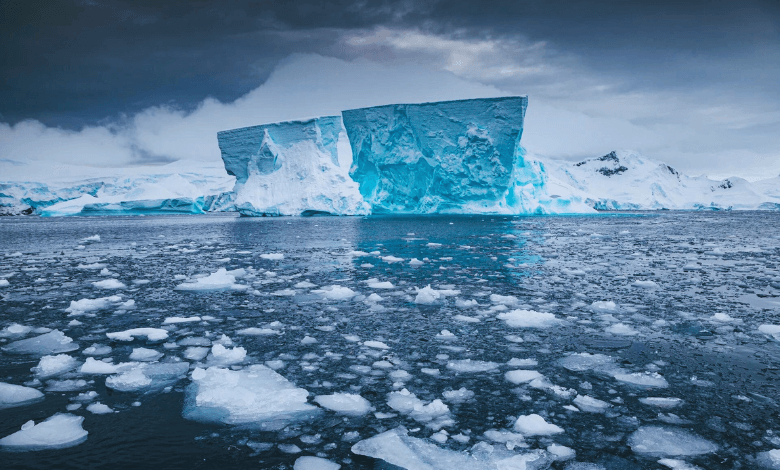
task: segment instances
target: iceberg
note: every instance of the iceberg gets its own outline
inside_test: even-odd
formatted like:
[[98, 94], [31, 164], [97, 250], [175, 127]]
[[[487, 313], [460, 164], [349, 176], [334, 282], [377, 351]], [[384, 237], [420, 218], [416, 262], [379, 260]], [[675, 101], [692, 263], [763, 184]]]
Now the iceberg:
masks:
[[376, 213], [495, 213], [514, 214], [571, 212], [570, 201], [548, 197], [546, 189], [546, 171], [543, 164], [525, 158], [525, 151], [520, 145], [528, 99], [524, 96], [413, 104], [398, 104], [342, 111], [344, 123], [352, 147], [353, 161], [350, 174], [359, 184], [361, 194]]
[[218, 140], [225, 168], [229, 174], [237, 177], [233, 193], [235, 209], [244, 216], [314, 215], [322, 214], [341, 215], [361, 215], [369, 213], [369, 207], [362, 199], [356, 183], [350, 179], [346, 167], [349, 162], [348, 152], [339, 152], [339, 147], [345, 147], [345, 136], [340, 116], [327, 116], [301, 121], [281, 122], [218, 132]]

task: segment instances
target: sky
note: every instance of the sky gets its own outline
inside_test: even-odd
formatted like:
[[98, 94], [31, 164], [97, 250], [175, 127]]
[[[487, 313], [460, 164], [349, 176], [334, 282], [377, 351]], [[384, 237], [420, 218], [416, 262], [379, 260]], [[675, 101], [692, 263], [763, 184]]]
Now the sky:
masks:
[[780, 175], [780, 4], [777, 0], [638, 1], [634, 0], [396, 1], [221, 1], [0, 0], [0, 162], [82, 165], [104, 167], [157, 165], [179, 160], [198, 162], [219, 160], [216, 131], [237, 127], [337, 113], [343, 109], [392, 103], [518, 95], [530, 96], [522, 143], [533, 155], [574, 161], [603, 155], [614, 149], [631, 149], [692, 175], [766, 177]]

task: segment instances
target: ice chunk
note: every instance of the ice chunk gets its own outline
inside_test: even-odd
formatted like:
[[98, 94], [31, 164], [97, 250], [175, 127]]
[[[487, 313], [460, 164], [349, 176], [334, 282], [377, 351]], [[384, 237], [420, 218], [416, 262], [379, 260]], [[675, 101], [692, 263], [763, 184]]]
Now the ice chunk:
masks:
[[574, 372], [581, 372], [591, 370], [598, 372], [609, 372], [617, 369], [614, 358], [601, 354], [579, 353], [575, 353], [563, 358], [559, 362], [562, 367]]
[[114, 374], [119, 370], [119, 366], [114, 364], [97, 360], [91, 357], [89, 357], [81, 367], [79, 370], [80, 373], [85, 374], [103, 375], [104, 374]]
[[673, 470], [703, 470], [697, 466], [678, 459], [659, 459], [658, 463], [667, 467]]
[[208, 358], [208, 362], [215, 365], [228, 365], [237, 364], [243, 362], [246, 356], [246, 349], [242, 347], [236, 347], [229, 349], [221, 344], [216, 344], [211, 348], [211, 353]]
[[243, 215], [249, 216], [272, 215], [311, 215], [322, 214], [345, 215], [362, 215], [369, 213], [369, 207], [363, 200], [356, 185], [347, 173], [350, 163], [346, 154], [340, 159], [338, 149], [340, 141], [345, 143], [346, 135], [342, 132], [341, 117], [329, 116], [302, 121], [276, 123], [219, 132], [217, 137], [226, 171], [237, 178], [233, 191], [235, 208]]
[[191, 374], [192, 384], [187, 387], [183, 414], [186, 419], [235, 425], [255, 425], [268, 429], [278, 429], [288, 422], [309, 417], [318, 409], [307, 403], [308, 391], [298, 388], [273, 370], [263, 365], [251, 365], [242, 370], [234, 371], [222, 368], [212, 367], [207, 369], [195, 368]]
[[513, 370], [505, 373], [506, 380], [514, 384], [518, 384], [525, 383], [529, 382], [535, 379], [543, 377], [539, 372], [530, 370]]
[[9, 353], [15, 353], [37, 355], [41, 356], [51, 354], [67, 352], [73, 351], [78, 349], [79, 345], [59, 330], [52, 330], [52, 331], [39, 336], [10, 343], [2, 347], [2, 350]]
[[680, 405], [682, 402], [682, 400], [678, 398], [654, 397], [650, 397], [646, 398], [640, 398], [639, 401], [646, 405], [653, 406], [661, 408], [673, 408]]
[[99, 402], [94, 402], [87, 406], [86, 410], [94, 414], [107, 414], [114, 413], [114, 410], [108, 406]]
[[606, 328], [605, 331], [608, 333], [619, 335], [628, 336], [633, 336], [638, 334], [638, 332], [628, 325], [621, 323], [616, 323]]
[[112, 351], [112, 347], [105, 345], [101, 345], [96, 343], [86, 348], [82, 352], [82, 354], [90, 356], [101, 356], [110, 354]]
[[510, 307], [517, 305], [519, 301], [517, 297], [511, 295], [507, 296], [496, 294], [491, 294], [489, 298], [493, 303], [503, 305]]
[[22, 430], [0, 439], [0, 448], [10, 451], [32, 451], [67, 448], [83, 443], [87, 438], [88, 432], [82, 428], [83, 417], [67, 414], [58, 413], [37, 424], [31, 421], [22, 426]]
[[780, 469], [780, 449], [774, 449], [767, 451], [758, 453], [756, 460], [762, 466], [768, 469]]
[[613, 374], [613, 377], [617, 380], [621, 382], [640, 387], [653, 388], [664, 388], [668, 387], [668, 383], [665, 378], [656, 372], [646, 372], [630, 373], [618, 372]]
[[117, 280], [112, 278], [113, 279], [108, 279], [100, 281], [94, 282], [92, 284], [94, 287], [102, 289], [121, 289], [127, 286], [121, 282]]
[[417, 294], [415, 298], [415, 303], [420, 304], [427, 305], [431, 305], [437, 303], [442, 297], [441, 293], [433, 288], [429, 285], [421, 289], [418, 289]]
[[78, 361], [74, 358], [66, 354], [62, 354], [54, 356], [43, 356], [37, 365], [30, 370], [39, 378], [46, 378], [61, 374], [70, 371], [78, 366]]
[[475, 446], [470, 453], [443, 449], [427, 440], [411, 437], [404, 428], [396, 428], [356, 443], [351, 449], [353, 453], [381, 460], [398, 468], [409, 470], [449, 470], [458, 469], [481, 470], [526, 470], [547, 468], [551, 460], [543, 452], [539, 450], [521, 454], [489, 445], [485, 447]]
[[[165, 363], [140, 363], [142, 364], [125, 363], [118, 365], [118, 369], [121, 373], [111, 376], [106, 379], [106, 386], [115, 390], [124, 392], [145, 391], [152, 391], [161, 389], [176, 382], [186, 374], [189, 369], [189, 363], [185, 362], [169, 362]], [[131, 370], [125, 370], [129, 367], [133, 367]]]
[[370, 279], [366, 281], [368, 287], [375, 289], [390, 289], [394, 288], [393, 284], [389, 281], [385, 281], [381, 282], [376, 279]]
[[442, 401], [437, 399], [427, 404], [406, 389], [400, 391], [388, 393], [388, 406], [401, 413], [409, 416], [417, 421], [424, 423], [430, 422], [438, 418], [449, 416], [449, 408]]
[[591, 308], [596, 312], [612, 312], [617, 310], [617, 304], [613, 301], [595, 301], [591, 304]]
[[148, 341], [161, 341], [167, 339], [168, 335], [167, 331], [163, 329], [153, 328], [136, 328], [118, 332], [105, 333], [109, 339], [121, 341], [132, 341], [137, 337], [146, 337]]
[[0, 382], [0, 409], [22, 406], [42, 400], [44, 396], [43, 393], [33, 388]]
[[138, 347], [140, 348], [134, 348], [132, 352], [129, 357], [130, 360], [137, 361], [142, 361], [147, 362], [156, 361], [161, 358], [164, 354], [155, 350], [146, 348]]
[[539, 312], [531, 310], [518, 309], [508, 312], [503, 312], [498, 314], [497, 318], [505, 321], [509, 327], [520, 328], [547, 328], [558, 324], [562, 321], [557, 319], [554, 314]]
[[220, 268], [215, 272], [206, 277], [199, 278], [194, 281], [180, 284], [175, 287], [176, 290], [191, 291], [207, 291], [230, 290], [244, 290], [249, 287], [236, 283], [236, 278], [244, 275], [245, 271], [242, 269], [228, 271], [224, 268]]
[[656, 456], [689, 456], [710, 453], [718, 449], [717, 445], [699, 436], [684, 430], [666, 427], [654, 426], [642, 426], [629, 436], [627, 443], [634, 452]]
[[140, 390], [152, 384], [152, 379], [145, 375], [142, 369], [138, 368], [123, 373], [106, 378], [106, 387], [116, 390], [126, 392]]
[[444, 391], [442, 394], [445, 399], [450, 402], [458, 404], [463, 403], [467, 401], [472, 399], [475, 395], [475, 393], [465, 388], [461, 388], [457, 390]]
[[65, 311], [69, 313], [69, 316], [81, 315], [89, 312], [106, 309], [115, 305], [122, 301], [122, 296], [118, 295], [93, 299], [83, 299], [76, 301], [71, 301], [70, 306]]
[[320, 289], [311, 291], [314, 293], [319, 294], [324, 298], [330, 300], [348, 300], [356, 296], [358, 294], [350, 288], [337, 285], [332, 285], [330, 286], [326, 286]]
[[763, 334], [771, 336], [776, 340], [780, 341], [780, 325], [770, 324], [761, 324], [758, 329]]
[[611, 405], [608, 403], [586, 395], [577, 395], [573, 401], [574, 404], [581, 410], [586, 412], [597, 413], [604, 413]]
[[563, 433], [563, 429], [555, 424], [549, 423], [541, 416], [537, 414], [531, 414], [518, 417], [514, 425], [514, 430], [519, 432], [526, 436], [545, 436]]
[[53, 392], [67, 392], [81, 390], [87, 387], [88, 383], [84, 380], [80, 379], [70, 379], [66, 380], [51, 380], [47, 381], [46, 385], [46, 391]]
[[13, 323], [0, 331], [0, 338], [9, 338], [14, 337], [23, 336], [29, 333], [33, 328], [25, 325], [21, 325], [17, 323]]
[[554, 460], [559, 461], [564, 461], [572, 459], [576, 457], [576, 452], [572, 449], [568, 447], [554, 443], [547, 447], [547, 451], [553, 456]]
[[341, 465], [320, 457], [305, 456], [297, 459], [294, 464], [293, 470], [340, 470]]
[[373, 410], [369, 401], [357, 394], [338, 393], [330, 395], [320, 395], [315, 397], [314, 401], [323, 407], [341, 414], [352, 416], [362, 416]]
[[208, 354], [210, 350], [208, 347], [189, 347], [185, 350], [183, 355], [185, 359], [197, 361], [203, 360]]
[[467, 373], [490, 372], [497, 370], [500, 365], [494, 362], [467, 359], [463, 360], [455, 360], [447, 362], [447, 368], [459, 373]]
[[200, 322], [202, 317], [198, 316], [191, 316], [189, 317], [168, 317], [164, 320], [163, 324], [177, 324], [181, 323]]
[[282, 253], [268, 253], [266, 254], [262, 254], [259, 256], [261, 259], [270, 260], [280, 260], [284, 259], [284, 254]]
[[510, 367], [534, 367], [538, 365], [538, 362], [534, 359], [523, 359], [513, 358], [506, 363]]
[[376, 341], [370, 340], [372, 341], [366, 341], [362, 343], [365, 346], [373, 348], [386, 350], [391, 348], [386, 344], [384, 342]]

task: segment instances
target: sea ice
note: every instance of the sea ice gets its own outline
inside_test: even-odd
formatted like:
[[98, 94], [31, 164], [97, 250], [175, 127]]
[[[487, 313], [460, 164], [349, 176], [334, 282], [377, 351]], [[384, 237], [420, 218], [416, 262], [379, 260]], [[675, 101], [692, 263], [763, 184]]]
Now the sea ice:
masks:
[[191, 316], [189, 317], [166, 317], [163, 324], [177, 324], [182, 323], [201, 322], [201, 316]]
[[718, 449], [717, 445], [701, 437], [684, 430], [666, 427], [654, 426], [642, 426], [628, 437], [628, 444], [634, 452], [656, 456], [689, 456], [710, 453]]
[[39, 336], [13, 342], [2, 347], [2, 350], [9, 353], [29, 354], [41, 356], [51, 354], [69, 352], [79, 349], [79, 345], [59, 330], [52, 330], [52, 331]]
[[207, 359], [210, 364], [223, 366], [237, 364], [243, 362], [246, 357], [246, 349], [238, 346], [231, 349], [227, 348], [221, 344], [216, 344], [211, 348], [211, 353]]
[[95, 402], [90, 404], [86, 408], [86, 410], [94, 414], [107, 414], [114, 413], [114, 410], [108, 406], [99, 402]]
[[680, 405], [682, 402], [682, 400], [678, 398], [656, 397], [649, 397], [645, 398], [640, 398], [639, 401], [646, 405], [653, 406], [661, 408], [673, 408]]
[[545, 436], [563, 433], [563, 429], [555, 424], [549, 423], [541, 416], [537, 414], [531, 414], [518, 417], [514, 425], [514, 430], [521, 433], [525, 436]]
[[304, 456], [305, 457], [300, 457], [294, 462], [293, 470], [340, 470], [341, 465], [320, 457]]
[[282, 253], [268, 253], [259, 255], [260, 259], [271, 260], [280, 260], [284, 259], [284, 254]]
[[557, 319], [554, 314], [539, 312], [531, 310], [518, 309], [508, 312], [498, 313], [497, 318], [505, 321], [509, 327], [520, 328], [547, 328], [558, 324], [562, 321]]
[[10, 338], [14, 337], [23, 336], [30, 332], [33, 328], [25, 325], [21, 325], [17, 323], [13, 323], [2, 330], [0, 330], [0, 338]]
[[356, 394], [340, 393], [329, 395], [319, 395], [315, 397], [314, 401], [324, 408], [343, 414], [350, 416], [361, 416], [369, 413], [372, 409], [370, 402], [361, 396]]
[[192, 384], [187, 387], [183, 414], [186, 419], [235, 425], [256, 425], [269, 430], [279, 429], [291, 421], [307, 418], [316, 412], [317, 408], [307, 403], [308, 391], [297, 387], [268, 367], [256, 364], [237, 371], [214, 367], [206, 369], [196, 368], [191, 372]]
[[76, 301], [71, 301], [70, 306], [65, 311], [69, 313], [69, 316], [81, 315], [89, 312], [106, 309], [115, 305], [122, 301], [122, 296], [118, 295], [93, 299], [83, 299]]
[[132, 341], [137, 337], [146, 337], [148, 341], [161, 341], [168, 338], [168, 333], [165, 329], [151, 328], [136, 328], [118, 332], [105, 333], [109, 339], [120, 341]]
[[455, 360], [447, 362], [447, 368], [459, 373], [467, 373], [490, 372], [497, 370], [500, 365], [494, 362], [467, 359], [463, 360]]
[[119, 281], [115, 279], [108, 279], [100, 281], [94, 282], [93, 281], [92, 285], [97, 288], [104, 289], [121, 289], [126, 287], [126, 285]]
[[228, 271], [224, 268], [220, 268], [216, 272], [211, 274], [206, 277], [199, 278], [192, 282], [188, 282], [180, 284], [175, 287], [176, 290], [191, 291], [206, 291], [229, 290], [244, 290], [249, 287], [236, 283], [236, 278], [245, 276], [246, 271], [243, 269], [239, 269]]
[[43, 393], [33, 388], [0, 382], [0, 409], [22, 406], [42, 400], [45, 397]]
[[668, 387], [668, 383], [665, 378], [656, 372], [642, 372], [632, 373], [618, 372], [613, 374], [613, 377], [617, 380], [621, 382], [640, 387], [653, 388], [664, 388]]
[[129, 357], [130, 360], [134, 361], [138, 361], [147, 362], [156, 361], [161, 358], [164, 354], [155, 350], [146, 348], [138, 347], [140, 348], [134, 348]]
[[66, 354], [62, 354], [54, 356], [42, 356], [37, 366], [34, 367], [30, 370], [39, 378], [46, 378], [62, 374], [76, 368], [79, 363], [75, 358]]
[[425, 287], [417, 290], [417, 294], [415, 298], [415, 303], [425, 305], [432, 305], [438, 302], [442, 297], [441, 293], [437, 290], [434, 289], [429, 285]]
[[626, 336], [633, 336], [638, 334], [638, 332], [628, 325], [621, 323], [616, 323], [606, 328], [605, 331], [612, 334]]
[[317, 290], [313, 290], [312, 293], [319, 294], [324, 298], [328, 300], [347, 300], [351, 299], [358, 294], [350, 288], [337, 285], [332, 285], [323, 287]]
[[30, 420], [23, 425], [21, 430], [0, 439], [0, 448], [10, 451], [32, 451], [67, 448], [83, 443], [87, 438], [88, 432], [82, 428], [83, 417], [67, 414], [58, 413], [37, 424]]
[[598, 413], [603, 413], [612, 406], [608, 403], [603, 401], [586, 395], [577, 395], [573, 401], [574, 405], [575, 405], [581, 410], [585, 412]]
[[543, 376], [538, 371], [527, 370], [513, 370], [505, 373], [506, 380], [514, 384], [526, 383]]

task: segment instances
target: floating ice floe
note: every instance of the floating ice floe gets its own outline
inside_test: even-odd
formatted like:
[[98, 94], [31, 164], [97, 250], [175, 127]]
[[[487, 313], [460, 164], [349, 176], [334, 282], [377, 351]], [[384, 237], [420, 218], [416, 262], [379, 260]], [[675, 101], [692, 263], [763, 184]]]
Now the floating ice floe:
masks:
[[343, 414], [350, 416], [361, 416], [369, 413], [372, 409], [370, 402], [358, 394], [338, 393], [330, 395], [319, 395], [315, 397], [314, 401], [324, 408]]
[[644, 404], [650, 406], [654, 406], [660, 408], [673, 408], [679, 406], [682, 402], [682, 400], [678, 398], [656, 397], [648, 397], [646, 398], [640, 398], [639, 401]]
[[4, 279], [0, 279], [0, 287], [8, 287], [10, 284], [8, 280]]
[[161, 341], [168, 338], [168, 331], [163, 329], [155, 328], [135, 328], [119, 332], [114, 332], [106, 333], [106, 335], [109, 339], [121, 341], [132, 341], [138, 337], [145, 337], [149, 341]]
[[247, 290], [248, 286], [235, 283], [236, 279], [246, 275], [245, 269], [239, 269], [228, 271], [224, 268], [220, 268], [216, 272], [204, 277], [199, 278], [192, 282], [183, 283], [176, 286], [174, 290], [193, 291], [208, 291], [231, 290]]
[[122, 302], [122, 295], [112, 295], [114, 296], [92, 299], [82, 299], [75, 301], [71, 301], [69, 307], [64, 311], [69, 313], [69, 316], [83, 315], [83, 314], [95, 311], [103, 310], [112, 307], [116, 306]]
[[608, 403], [603, 401], [586, 395], [577, 395], [573, 401], [574, 405], [575, 405], [581, 410], [585, 412], [596, 413], [603, 413], [612, 406]]
[[627, 383], [627, 384], [645, 388], [664, 388], [668, 387], [668, 383], [665, 378], [656, 372], [644, 372], [630, 373], [618, 372], [613, 374], [613, 377], [620, 382]]
[[293, 466], [293, 470], [340, 470], [341, 465], [324, 458], [309, 456], [298, 457]]
[[505, 373], [506, 380], [514, 384], [519, 384], [531, 382], [533, 380], [543, 377], [542, 374], [537, 371], [529, 370], [513, 370]]
[[361, 343], [365, 346], [377, 349], [381, 349], [385, 350], [390, 348], [388, 345], [383, 342], [372, 340], [368, 341]]
[[418, 422], [425, 423], [434, 430], [437, 430], [444, 426], [452, 423], [449, 413], [449, 408], [440, 400], [436, 399], [427, 404], [421, 400], [405, 388], [399, 391], [389, 393], [387, 403], [389, 407], [403, 414], [407, 415]]
[[489, 372], [496, 371], [500, 365], [494, 362], [466, 359], [464, 360], [455, 360], [447, 362], [447, 368], [458, 373], [470, 373]]
[[638, 334], [639, 332], [635, 330], [630, 326], [623, 323], [616, 323], [606, 328], [605, 332], [617, 335], [626, 336], [633, 336]]
[[780, 325], [770, 324], [763, 324], [759, 326], [758, 331], [766, 335], [773, 337], [773, 339], [780, 341]]
[[[136, 392], [141, 391], [146, 392], [158, 390], [175, 383], [187, 373], [189, 369], [189, 362], [167, 362], [165, 363], [144, 363], [135, 365], [130, 369], [115, 375], [109, 376], [106, 380], [106, 386], [114, 390], [124, 392]], [[119, 367], [120, 371], [125, 370], [125, 367]]]
[[628, 437], [628, 444], [634, 452], [656, 456], [690, 456], [711, 453], [718, 449], [717, 445], [699, 436], [684, 430], [666, 427], [654, 426], [642, 426]]
[[0, 382], [0, 409], [22, 406], [43, 400], [44, 394], [36, 389], [28, 387]]
[[457, 390], [444, 391], [442, 395], [447, 401], [453, 403], [458, 404], [466, 402], [475, 397], [475, 393], [463, 387]]
[[27, 334], [32, 331], [32, 327], [27, 326], [16, 323], [12, 323], [12, 324], [0, 330], [0, 338], [10, 338], [23, 336]]
[[92, 284], [95, 288], [104, 289], [122, 289], [127, 286], [121, 282], [117, 280], [112, 278], [113, 279], [106, 279], [101, 281], [93, 282]]
[[649, 289], [657, 288], [659, 286], [656, 282], [648, 280], [642, 281], [644, 280], [636, 280], [630, 285], [633, 287]]
[[215, 365], [224, 366], [242, 363], [246, 357], [246, 349], [242, 347], [227, 348], [221, 344], [214, 344], [211, 349], [211, 353], [208, 357], [207, 361], [211, 364]]
[[508, 312], [498, 313], [497, 318], [505, 321], [509, 327], [518, 328], [547, 328], [561, 323], [561, 320], [557, 319], [554, 314], [539, 312], [532, 310], [519, 309]]
[[59, 330], [52, 330], [52, 331], [39, 336], [13, 342], [2, 347], [3, 351], [10, 353], [28, 354], [41, 356], [51, 354], [61, 353], [73, 351], [78, 349], [79, 345]]
[[365, 281], [369, 288], [376, 289], [393, 289], [394, 285], [391, 282], [387, 281], [380, 282], [378, 279], [373, 278]]
[[756, 461], [763, 467], [771, 470], [776, 469], [780, 469], [780, 449], [774, 449], [767, 451], [758, 453], [757, 456]]
[[88, 347], [83, 350], [82, 354], [89, 356], [102, 356], [110, 354], [113, 350], [110, 346], [106, 345], [102, 345], [95, 343]]
[[544, 451], [539, 450], [523, 453], [512, 452], [504, 446], [495, 446], [485, 443], [478, 443], [468, 452], [460, 452], [441, 448], [428, 440], [411, 437], [404, 428], [397, 428], [361, 441], [354, 445], [351, 450], [356, 454], [382, 460], [387, 463], [408, 470], [447, 470], [458, 469], [481, 470], [517, 470], [537, 468], [546, 468], [552, 460]]
[[491, 294], [489, 298], [491, 302], [495, 304], [504, 305], [508, 307], [516, 306], [519, 302], [518, 297], [510, 295], [506, 296], [497, 294]]
[[347, 300], [351, 299], [358, 294], [350, 288], [337, 285], [331, 285], [329, 286], [325, 286], [320, 289], [311, 291], [313, 293], [321, 295], [324, 299], [331, 300]]
[[165, 318], [163, 324], [177, 324], [182, 323], [201, 322], [201, 316], [191, 316], [189, 317], [169, 317]]
[[270, 260], [280, 260], [284, 259], [284, 254], [282, 253], [268, 253], [266, 254], [262, 254], [259, 256], [261, 259]]
[[289, 422], [308, 418], [317, 412], [317, 408], [307, 403], [308, 391], [297, 387], [267, 366], [255, 364], [238, 371], [215, 367], [193, 369], [191, 376], [192, 383], [187, 387], [183, 415], [186, 419], [235, 425], [249, 425], [271, 430], [283, 428]]
[[155, 350], [141, 347], [138, 348], [134, 348], [129, 357], [130, 360], [134, 361], [147, 362], [151, 362], [159, 360], [164, 354]]
[[417, 290], [417, 294], [415, 298], [415, 303], [425, 305], [432, 305], [438, 302], [443, 296], [436, 290], [429, 285], [425, 287]]
[[554, 424], [548, 422], [541, 416], [537, 414], [531, 414], [518, 417], [514, 425], [514, 430], [526, 436], [545, 436], [563, 433], [564, 429]]
[[30, 370], [39, 378], [47, 378], [62, 374], [76, 368], [80, 363], [73, 357], [66, 354], [61, 354], [54, 356], [49, 355], [41, 357], [39, 363]]
[[89, 404], [86, 408], [86, 410], [94, 414], [108, 414], [116, 412], [108, 406], [99, 402]]
[[88, 432], [82, 428], [83, 417], [67, 414], [58, 413], [37, 424], [32, 420], [25, 423], [19, 431], [0, 439], [0, 448], [5, 450], [18, 452], [68, 448], [83, 443], [87, 438]]

